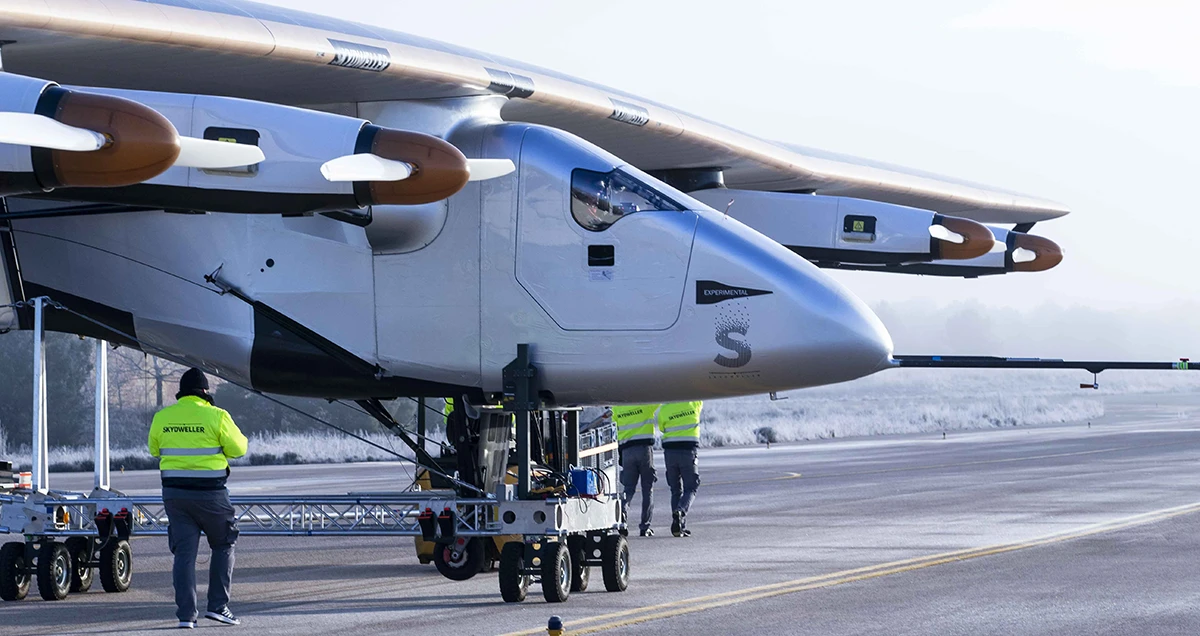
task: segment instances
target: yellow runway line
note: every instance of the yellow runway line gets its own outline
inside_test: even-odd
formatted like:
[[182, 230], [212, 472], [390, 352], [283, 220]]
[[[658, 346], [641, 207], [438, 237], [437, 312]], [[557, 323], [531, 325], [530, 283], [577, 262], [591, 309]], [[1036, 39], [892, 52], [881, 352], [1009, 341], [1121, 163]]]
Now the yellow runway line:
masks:
[[[741, 603], [865, 580], [1051, 544], [1152, 523], [1200, 511], [1200, 502], [1154, 511], [1052, 534], [1026, 541], [973, 548], [896, 561], [794, 580], [654, 605], [565, 622], [567, 633], [573, 636], [600, 632], [649, 621], [694, 613]], [[544, 633], [544, 627], [510, 634], [506, 636], [531, 636]]]

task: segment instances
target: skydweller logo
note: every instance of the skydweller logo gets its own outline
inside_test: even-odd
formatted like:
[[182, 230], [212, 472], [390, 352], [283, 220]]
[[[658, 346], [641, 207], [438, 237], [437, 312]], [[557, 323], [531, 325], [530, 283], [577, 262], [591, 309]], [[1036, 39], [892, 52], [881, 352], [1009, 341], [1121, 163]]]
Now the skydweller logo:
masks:
[[162, 430], [165, 433], [204, 433], [206, 429], [202, 426], [164, 426]]
[[735, 301], [719, 308], [715, 321], [715, 343], [727, 352], [716, 355], [712, 361], [723, 368], [736, 369], [746, 366], [752, 358], [752, 347], [746, 337], [750, 327], [750, 313], [744, 300], [752, 297], [772, 294], [773, 291], [733, 286], [709, 280], [696, 280], [696, 305], [718, 304], [727, 301]]
[[[719, 353], [713, 360], [716, 364], [726, 368], [739, 368], [748, 364], [752, 356], [752, 348], [746, 337], [750, 327], [749, 314], [742, 302], [727, 305], [720, 311], [715, 324], [715, 339], [717, 344], [727, 351], [737, 355], [731, 356]], [[735, 338], [734, 334], [740, 337]]]
[[387, 69], [391, 62], [390, 53], [388, 49], [338, 40], [328, 39], [329, 43], [334, 48], [335, 57], [328, 63], [332, 65], [376, 72], [381, 72]]

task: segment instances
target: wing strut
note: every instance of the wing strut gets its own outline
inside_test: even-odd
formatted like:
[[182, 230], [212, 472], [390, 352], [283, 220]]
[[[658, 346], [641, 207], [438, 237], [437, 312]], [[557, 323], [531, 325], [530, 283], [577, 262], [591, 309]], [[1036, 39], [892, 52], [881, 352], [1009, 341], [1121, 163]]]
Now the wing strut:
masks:
[[437, 470], [438, 465], [434, 459], [424, 448], [423, 444], [419, 443], [410, 436], [408, 431], [400, 423], [396, 421], [390, 413], [376, 397], [366, 400], [356, 400], [357, 404], [361, 407], [373, 418], [397, 435], [414, 453], [419, 466], [428, 469]]

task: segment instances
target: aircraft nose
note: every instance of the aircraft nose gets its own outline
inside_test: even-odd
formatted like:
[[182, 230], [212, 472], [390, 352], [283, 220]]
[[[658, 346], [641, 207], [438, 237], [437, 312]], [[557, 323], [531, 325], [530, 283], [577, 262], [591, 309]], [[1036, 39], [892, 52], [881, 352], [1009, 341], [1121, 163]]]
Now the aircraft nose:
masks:
[[809, 280], [807, 292], [800, 301], [806, 308], [806, 319], [800, 329], [809, 330], [816, 337], [798, 337], [802, 350], [795, 353], [802, 363], [822, 370], [816, 380], [823, 384], [841, 382], [869, 375], [889, 366], [893, 347], [892, 339], [877, 315], [861, 300], [813, 265], [810, 270], [805, 271], [802, 277]]
[[768, 392], [843, 382], [874, 373], [889, 366], [893, 340], [875, 313], [842, 285], [804, 259], [761, 234], [733, 220], [710, 217], [698, 225], [692, 263], [697, 285], [698, 318], [704, 323], [710, 313], [715, 324], [719, 355], [712, 361], [724, 368], [709, 375], [717, 381], [726, 382], [730, 389], [741, 392]]

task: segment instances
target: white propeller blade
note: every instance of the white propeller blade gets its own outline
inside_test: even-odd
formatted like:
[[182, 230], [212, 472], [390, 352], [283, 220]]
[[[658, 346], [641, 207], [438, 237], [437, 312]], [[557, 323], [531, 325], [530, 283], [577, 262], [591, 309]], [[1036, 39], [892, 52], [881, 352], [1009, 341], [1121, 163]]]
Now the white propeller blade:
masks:
[[515, 171], [515, 165], [510, 159], [468, 159], [468, 167], [470, 174], [468, 181], [478, 181], [491, 179], [507, 175]]
[[1021, 263], [1030, 262], [1036, 260], [1038, 255], [1036, 252], [1023, 248], [1019, 247], [1014, 250], [1012, 257], [1014, 263]]
[[941, 225], [930, 225], [928, 229], [930, 235], [934, 238], [940, 240], [957, 244], [963, 244], [966, 239], [962, 235], [952, 231]]
[[407, 162], [386, 159], [372, 154], [363, 153], [339, 157], [329, 161], [321, 166], [321, 173], [330, 182], [357, 181], [397, 181], [405, 179], [413, 174], [413, 166]]
[[0, 116], [0, 143], [82, 152], [100, 150], [107, 142], [107, 138], [102, 134], [89, 130], [66, 125], [45, 116], [25, 113], [3, 112]]
[[[369, 153], [362, 153], [335, 158], [322, 165], [321, 172], [328, 181], [398, 181], [411, 177], [415, 168], [407, 162], [386, 159]], [[506, 175], [515, 171], [515, 166], [510, 159], [468, 159], [469, 181], [476, 181], [490, 179]]]
[[174, 165], [193, 168], [208, 169], [233, 168], [258, 164], [266, 159], [262, 151], [257, 145], [242, 144], [180, 136], [180, 154]]

